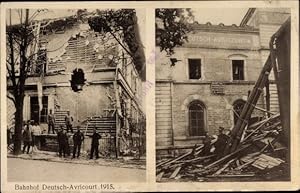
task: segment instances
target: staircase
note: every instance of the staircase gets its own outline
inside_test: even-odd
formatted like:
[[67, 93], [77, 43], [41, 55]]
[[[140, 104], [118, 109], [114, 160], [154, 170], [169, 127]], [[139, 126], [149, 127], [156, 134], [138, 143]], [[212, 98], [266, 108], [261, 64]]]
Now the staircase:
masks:
[[109, 134], [115, 136], [116, 134], [116, 121], [115, 117], [90, 117], [87, 122], [86, 127], [87, 128], [83, 128], [83, 130], [84, 134], [89, 136], [93, 134], [93, 130], [96, 126], [98, 134]]
[[[114, 136], [116, 133], [116, 121], [115, 117], [104, 117], [94, 116], [92, 117], [88, 117], [88, 119], [84, 122], [82, 122], [80, 128], [82, 132], [86, 135], [91, 135], [93, 134], [93, 130], [96, 126], [98, 134], [109, 134]], [[65, 120], [65, 116], [67, 115], [67, 111], [65, 110], [56, 110], [54, 113], [56, 122], [55, 127], [56, 130], [60, 129], [60, 126], [63, 125], [64, 129], [66, 129]], [[75, 129], [73, 124], [73, 131], [76, 132], [76, 127]]]
[[67, 111], [65, 110], [57, 110], [54, 112], [55, 120], [55, 130], [59, 130], [61, 125], [63, 125], [66, 130], [65, 117], [67, 115]]

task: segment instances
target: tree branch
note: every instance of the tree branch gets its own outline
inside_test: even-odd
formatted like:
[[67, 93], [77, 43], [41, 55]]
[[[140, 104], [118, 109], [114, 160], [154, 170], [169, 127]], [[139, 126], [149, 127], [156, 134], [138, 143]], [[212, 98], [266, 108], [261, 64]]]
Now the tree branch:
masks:
[[15, 98], [11, 96], [8, 94], [7, 93], [7, 98], [11, 100], [14, 104], [15, 106], [16, 104]]
[[131, 52], [120, 42], [114, 34], [110, 31], [110, 33], [121, 46], [133, 59], [133, 56]]

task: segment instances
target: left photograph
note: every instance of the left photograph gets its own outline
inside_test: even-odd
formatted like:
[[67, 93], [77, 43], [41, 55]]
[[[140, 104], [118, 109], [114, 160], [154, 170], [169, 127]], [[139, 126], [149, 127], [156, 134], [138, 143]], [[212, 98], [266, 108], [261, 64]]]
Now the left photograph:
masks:
[[140, 9], [11, 9], [6, 9], [6, 65], [7, 95], [7, 175], [8, 182], [146, 182], [146, 125], [144, 83], [146, 79], [145, 55], [144, 51], [145, 35], [145, 11]]

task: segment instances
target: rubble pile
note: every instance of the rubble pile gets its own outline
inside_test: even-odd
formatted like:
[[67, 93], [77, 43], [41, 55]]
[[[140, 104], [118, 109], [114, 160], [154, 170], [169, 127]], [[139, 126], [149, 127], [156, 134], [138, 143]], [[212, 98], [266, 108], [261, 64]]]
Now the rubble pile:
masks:
[[157, 175], [156, 177], [157, 181], [170, 180], [202, 180], [207, 178], [244, 177], [253, 177], [266, 172], [271, 169], [279, 166], [287, 161], [285, 152], [286, 148], [280, 143], [282, 128], [279, 113], [261, 121], [255, 123], [247, 127], [236, 150], [226, 155], [218, 155], [213, 152], [215, 140], [212, 140], [209, 147], [210, 149], [209, 153], [202, 151], [205, 149], [204, 145], [195, 146], [191, 151], [174, 158], [164, 159], [161, 160], [157, 163], [156, 168]]

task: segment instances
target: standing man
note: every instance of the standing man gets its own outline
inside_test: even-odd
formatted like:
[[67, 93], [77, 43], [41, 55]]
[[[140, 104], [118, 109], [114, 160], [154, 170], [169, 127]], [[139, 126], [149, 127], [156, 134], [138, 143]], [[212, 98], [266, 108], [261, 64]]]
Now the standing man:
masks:
[[73, 136], [74, 147], [73, 148], [73, 158], [75, 158], [76, 150], [77, 152], [77, 158], [79, 158], [80, 154], [81, 145], [84, 139], [84, 135], [83, 134], [80, 130], [80, 126], [77, 126], [77, 131]]
[[63, 157], [66, 157], [66, 152], [68, 140], [66, 133], [67, 132], [63, 129], [62, 125], [61, 128], [59, 132], [57, 133], [57, 137], [59, 148], [59, 156], [61, 157], [63, 153]]
[[32, 149], [34, 150], [38, 150], [36, 146], [37, 143], [38, 145], [38, 140], [37, 136], [40, 136], [41, 134], [41, 129], [38, 123], [36, 122], [35, 122], [32, 127], [32, 134], [33, 132], [32, 139]]
[[215, 151], [214, 151], [217, 156], [217, 158], [220, 158], [222, 155], [228, 142], [229, 138], [229, 136], [227, 136], [227, 135], [223, 133], [224, 129], [223, 127], [219, 127], [219, 133], [217, 137], [218, 137], [217, 140], [214, 145], [215, 147]]
[[50, 109], [49, 114], [47, 117], [48, 129], [48, 133], [49, 135], [52, 128], [52, 133], [55, 134], [54, 130], [55, 128], [55, 117], [53, 113], [52, 115], [52, 109]]
[[70, 114], [70, 111], [67, 111], [67, 115], [65, 117], [65, 124], [66, 122], [67, 131], [68, 133], [69, 129], [70, 129], [73, 134], [72, 121], [73, 123], [73, 118]]
[[23, 132], [23, 144], [24, 142], [23, 149], [23, 153], [25, 153], [25, 150], [27, 146], [27, 154], [29, 154], [30, 147], [32, 144], [32, 127], [31, 122], [29, 119], [26, 126]]
[[93, 159], [93, 155], [95, 151], [96, 160], [97, 159], [99, 158], [99, 152], [98, 148], [99, 144], [99, 140], [101, 137], [97, 132], [96, 128], [94, 128], [92, 137], [91, 150], [90, 159]]
[[203, 145], [204, 145], [201, 153], [200, 154], [201, 156], [205, 156], [210, 155], [211, 145], [211, 139], [207, 132], [205, 132], [205, 137], [203, 141]]

